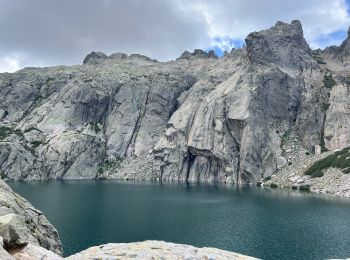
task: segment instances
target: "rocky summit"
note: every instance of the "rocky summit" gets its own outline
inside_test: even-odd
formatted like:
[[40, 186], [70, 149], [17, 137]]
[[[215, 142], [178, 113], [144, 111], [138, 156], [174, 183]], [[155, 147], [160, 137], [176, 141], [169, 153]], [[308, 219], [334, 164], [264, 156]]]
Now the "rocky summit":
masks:
[[[304, 38], [302, 26], [298, 20], [290, 23], [278, 22], [269, 29], [249, 34], [244, 47], [218, 57], [211, 51], [196, 50], [192, 53], [187, 51], [174, 61], [160, 62], [139, 54], [116, 53], [109, 56], [100, 52], [93, 52], [84, 59], [83, 65], [40, 68], [26, 68], [16, 72], [0, 74], [0, 166], [2, 178], [17, 180], [75, 179], [107, 178], [242, 183], [255, 183], [275, 178], [280, 185], [308, 185], [308, 176], [304, 177], [304, 172], [321, 157], [350, 146], [350, 102], [349, 95], [350, 73], [350, 38], [346, 39], [339, 47], [334, 46], [321, 50], [311, 50]], [[294, 177], [286, 174], [293, 167], [300, 169], [295, 182], [285, 183], [286, 179]], [[344, 169], [348, 162], [344, 162], [343, 166], [332, 165], [328, 168]], [[327, 174], [330, 169], [323, 169], [321, 174]], [[315, 177], [311, 184], [319, 180]]]

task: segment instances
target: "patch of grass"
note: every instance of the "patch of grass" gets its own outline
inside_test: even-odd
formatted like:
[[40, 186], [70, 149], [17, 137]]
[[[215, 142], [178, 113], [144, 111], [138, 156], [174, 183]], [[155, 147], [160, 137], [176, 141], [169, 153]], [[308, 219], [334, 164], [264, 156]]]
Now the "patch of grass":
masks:
[[324, 75], [324, 77], [323, 81], [324, 87], [328, 88], [332, 88], [335, 84], [336, 86], [336, 82], [333, 77], [332, 74], [328, 74], [330, 75]]
[[271, 183], [270, 186], [270, 188], [277, 188], [279, 186], [277, 184], [273, 183]]
[[300, 187], [299, 185], [299, 190], [302, 191], [304, 191], [309, 192], [310, 190], [310, 185], [301, 185]]
[[[323, 169], [324, 170], [331, 167], [336, 168], [338, 168], [342, 170], [345, 169], [350, 168], [350, 148], [348, 147], [349, 148], [344, 148], [343, 150], [335, 152], [336, 153], [331, 154], [324, 158], [315, 162], [314, 164], [305, 171], [305, 175], [311, 175], [311, 177], [320, 177], [323, 176]], [[346, 170], [344, 171], [348, 171], [350, 170]], [[321, 172], [322, 174], [321, 176], [320, 176]]]
[[264, 181], [267, 181], [271, 180], [271, 176], [268, 176], [264, 178]]

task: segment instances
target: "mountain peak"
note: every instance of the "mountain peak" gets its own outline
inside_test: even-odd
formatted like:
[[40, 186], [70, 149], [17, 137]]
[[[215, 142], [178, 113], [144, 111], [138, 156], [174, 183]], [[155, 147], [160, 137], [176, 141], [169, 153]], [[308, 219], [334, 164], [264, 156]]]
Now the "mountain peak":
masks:
[[283, 67], [296, 67], [296, 64], [300, 64], [300, 60], [310, 60], [310, 49], [306, 41], [303, 36], [303, 30], [300, 21], [295, 20], [290, 23], [291, 24], [279, 21], [274, 26], [269, 29], [263, 30], [258, 32], [254, 32], [248, 35], [246, 39], [245, 38], [247, 49], [247, 54], [250, 60], [254, 62], [261, 62], [274, 63]]

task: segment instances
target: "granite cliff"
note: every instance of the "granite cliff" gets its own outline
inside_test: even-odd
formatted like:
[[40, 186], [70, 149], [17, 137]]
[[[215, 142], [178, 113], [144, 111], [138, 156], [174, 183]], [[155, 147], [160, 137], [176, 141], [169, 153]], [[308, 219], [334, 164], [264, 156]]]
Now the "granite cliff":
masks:
[[[350, 140], [349, 121], [349, 66], [350, 40], [346, 39], [342, 45], [330, 47], [323, 50], [311, 50], [304, 38], [302, 27], [298, 20], [290, 23], [277, 22], [272, 28], [248, 34], [244, 48], [235, 49], [219, 58], [211, 51], [196, 50], [192, 53], [185, 51], [176, 61], [160, 62], [139, 54], [116, 53], [109, 56], [99, 52], [93, 52], [84, 59], [83, 65], [42, 68], [26, 68], [14, 73], [0, 73], [0, 167], [3, 178], [18, 180], [114, 178], [123, 179], [145, 179], [241, 183], [256, 183], [271, 176], [286, 176], [281, 173], [299, 162], [303, 168], [306, 160], [314, 162], [322, 151], [334, 151], [349, 146]], [[296, 149], [301, 153], [299, 157], [294, 156]]]

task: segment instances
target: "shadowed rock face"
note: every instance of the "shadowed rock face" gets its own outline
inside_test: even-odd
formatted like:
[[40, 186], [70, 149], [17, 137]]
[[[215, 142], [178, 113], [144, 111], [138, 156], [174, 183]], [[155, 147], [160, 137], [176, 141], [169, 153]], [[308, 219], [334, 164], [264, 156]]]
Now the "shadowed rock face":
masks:
[[[348, 132], [335, 123], [333, 114], [345, 125], [349, 120], [342, 109], [332, 104], [339, 101], [344, 90], [331, 90], [324, 87], [323, 78], [327, 70], [317, 62], [304, 38], [300, 22], [292, 20], [291, 24], [279, 22], [269, 29], [247, 35], [245, 48], [234, 50], [219, 59], [214, 53], [196, 50], [192, 53], [185, 51], [177, 61], [158, 62], [143, 55], [116, 53], [109, 56], [95, 51], [86, 57], [83, 65], [67, 67], [27, 68], [12, 74], [6, 73], [0, 74], [0, 169], [9, 179], [42, 179], [61, 178], [70, 179], [106, 177], [111, 178], [180, 180], [234, 182], [257, 182], [260, 178], [269, 176], [286, 164], [281, 148], [286, 137], [292, 132], [306, 149], [313, 150], [315, 145], [323, 143], [331, 150], [344, 146], [348, 139]], [[335, 81], [347, 88], [346, 80], [334, 75]]]

